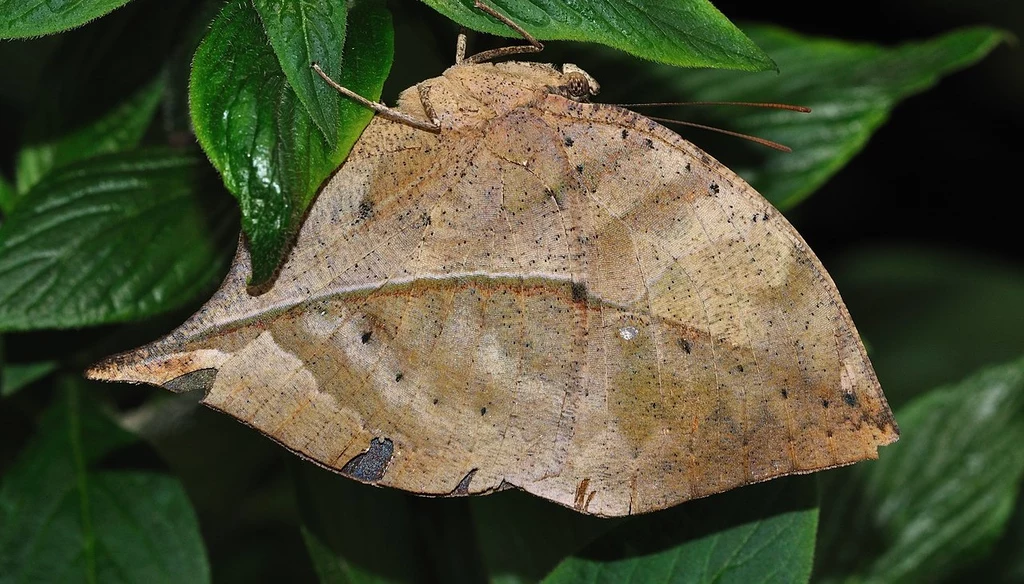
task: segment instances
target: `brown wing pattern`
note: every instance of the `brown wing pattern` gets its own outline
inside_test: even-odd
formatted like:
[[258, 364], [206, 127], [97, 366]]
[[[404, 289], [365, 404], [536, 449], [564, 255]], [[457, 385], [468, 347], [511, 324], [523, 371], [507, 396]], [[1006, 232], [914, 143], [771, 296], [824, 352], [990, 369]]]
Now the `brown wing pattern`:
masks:
[[95, 367], [91, 376], [156, 383], [177, 390], [206, 388], [204, 402], [256, 428], [303, 456], [363, 481], [434, 495], [481, 493], [512, 485], [591, 514], [618, 515], [650, 511], [747, 483], [874, 458], [876, 446], [896, 440], [896, 429], [848, 314], [827, 274], [791, 226], [745, 183], [698, 149], [651, 121], [621, 109], [580, 104], [552, 95], [539, 107], [512, 110], [479, 129], [433, 136], [377, 118], [312, 208], [291, 256], [271, 290], [254, 298], [244, 290], [249, 265], [243, 248], [224, 286], [208, 305], [168, 338]]
[[[614, 271], [634, 279], [633, 287], [621, 280], [610, 286], [588, 280], [590, 292], [625, 309], [618, 314], [650, 319], [631, 343], [647, 339], [635, 361], [611, 359], [612, 375], [628, 378], [608, 388], [622, 394], [629, 412], [593, 411], [610, 423], [626, 419], [617, 436], [631, 439], [635, 455], [633, 510], [646, 510], [784, 474], [816, 470], [876, 457], [876, 446], [895, 441], [898, 432], [851, 320], [830, 278], [791, 225], [741, 179], [677, 135], [641, 116], [614, 107], [580, 104], [550, 97], [543, 118], [560, 135], [568, 165], [579, 171], [580, 183], [598, 218], [590, 250], [600, 263], [621, 262], [618, 266], [598, 271], [603, 278]], [[608, 458], [620, 463], [629, 459], [626, 448]], [[620, 265], [628, 257], [635, 265]]]

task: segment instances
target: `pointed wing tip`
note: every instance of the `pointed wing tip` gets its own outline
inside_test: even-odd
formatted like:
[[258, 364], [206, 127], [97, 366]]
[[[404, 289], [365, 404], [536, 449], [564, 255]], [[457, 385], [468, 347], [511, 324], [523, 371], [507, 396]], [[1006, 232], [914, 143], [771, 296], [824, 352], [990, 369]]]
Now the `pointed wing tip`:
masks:
[[101, 362], [92, 365], [86, 369], [83, 373], [85, 379], [97, 381], [108, 381], [106, 382], [119, 381], [116, 377], [106, 366], [105, 362]]
[[143, 348], [137, 350], [110, 356], [88, 367], [84, 372], [85, 378], [99, 381], [154, 385], [179, 393], [199, 389], [207, 389], [213, 384], [219, 364], [216, 359], [207, 359], [208, 355], [204, 351], [163, 354], [159, 352], [154, 353]]
[[131, 367], [129, 366], [131, 353], [123, 353], [105, 358], [100, 361], [93, 364], [86, 369], [83, 374], [86, 379], [98, 381], [115, 382], [142, 382], [131, 378], [133, 377], [130, 375]]

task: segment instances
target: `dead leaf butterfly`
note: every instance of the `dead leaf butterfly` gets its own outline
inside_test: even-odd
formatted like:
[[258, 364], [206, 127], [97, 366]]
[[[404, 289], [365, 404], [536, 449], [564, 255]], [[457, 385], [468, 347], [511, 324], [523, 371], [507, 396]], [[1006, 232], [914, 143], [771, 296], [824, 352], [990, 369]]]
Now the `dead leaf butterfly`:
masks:
[[479, 494], [514, 487], [592, 515], [613, 516], [643, 513], [774, 477], [835, 467], [878, 456], [875, 449], [898, 439], [898, 430], [847, 309], [826, 270], [787, 220], [742, 179], [695, 146], [649, 118], [616, 106], [588, 103], [598, 84], [580, 68], [527, 62], [489, 62], [493, 57], [538, 50], [541, 44], [491, 8], [482, 6], [533, 43], [466, 57], [462, 41], [456, 66], [403, 92], [395, 109], [367, 102], [379, 112], [313, 206], [272, 288], [255, 297], [245, 290], [251, 262], [243, 244], [220, 291], [187, 322], [162, 340], [99, 363], [87, 372], [91, 378], [157, 384], [176, 392], [203, 390], [203, 403], [254, 427], [302, 457], [361, 481], [433, 496]]

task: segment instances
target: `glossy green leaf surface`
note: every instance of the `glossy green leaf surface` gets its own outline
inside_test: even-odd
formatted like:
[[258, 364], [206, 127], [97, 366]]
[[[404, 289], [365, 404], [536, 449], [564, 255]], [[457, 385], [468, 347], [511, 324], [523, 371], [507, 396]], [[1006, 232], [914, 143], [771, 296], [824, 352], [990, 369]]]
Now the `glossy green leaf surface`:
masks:
[[843, 581], [852, 578], [865, 582], [931, 582], [968, 563], [989, 548], [1002, 532], [1012, 512], [1024, 471], [1024, 358], [1003, 365], [986, 369], [957, 384], [929, 392], [896, 411], [903, 435], [897, 446], [883, 449], [877, 462], [858, 465], [832, 474], [823, 491], [822, 525], [816, 575], [823, 581]]
[[69, 0], [62, 2], [56, 2], [44, 0], [0, 0], [0, 38], [22, 38], [50, 34], [82, 25], [128, 3], [129, 0]]
[[[195, 55], [190, 86], [190, 105], [197, 138], [215, 167], [219, 170], [229, 191], [239, 200], [242, 212], [242, 224], [249, 243], [253, 264], [252, 284], [259, 285], [271, 278], [290, 241], [290, 237], [322, 182], [343, 160], [373, 113], [352, 101], [342, 101], [328, 141], [289, 84], [255, 8], [247, 2], [236, 0], [225, 6]], [[390, 16], [379, 1], [368, 0], [351, 5], [343, 69], [336, 81], [370, 99], [377, 99], [392, 61]]]
[[36, 433], [0, 484], [0, 583], [40, 582], [67, 583], [200, 583], [209, 581], [209, 567], [194, 512], [179, 482], [170, 476], [149, 472], [98, 469], [103, 458], [136, 441], [134, 437], [116, 426], [74, 388], [64, 392], [45, 414]]
[[[541, 3], [523, 0], [496, 0], [487, 3], [540, 40], [570, 40], [600, 43], [646, 59], [683, 67], [714, 67], [753, 71], [775, 69], [772, 59], [747, 37], [707, 0], [651, 0], [644, 2], [620, 0], [597, 0], [585, 2], [574, 2], [570, 0], [547, 0]], [[506, 37], [519, 37], [518, 33], [475, 8], [472, 0], [424, 0], [427, 4], [464, 26], [476, 30]]]
[[226, 209], [231, 200], [221, 196], [196, 154], [159, 149], [107, 155], [72, 164], [50, 173], [25, 196], [0, 229], [0, 330], [25, 330], [78, 327], [137, 319], [179, 307], [210, 287], [216, 275], [222, 271], [224, 239], [233, 238], [231, 214]]
[[311, 64], [315, 62], [333, 79], [340, 78], [346, 33], [347, 7], [345, 3], [332, 1], [312, 3], [302, 0], [254, 0], [253, 4], [259, 16], [266, 34], [289, 84], [331, 148], [335, 147], [336, 134], [335, 127], [341, 115], [340, 108], [342, 97], [312, 70]]

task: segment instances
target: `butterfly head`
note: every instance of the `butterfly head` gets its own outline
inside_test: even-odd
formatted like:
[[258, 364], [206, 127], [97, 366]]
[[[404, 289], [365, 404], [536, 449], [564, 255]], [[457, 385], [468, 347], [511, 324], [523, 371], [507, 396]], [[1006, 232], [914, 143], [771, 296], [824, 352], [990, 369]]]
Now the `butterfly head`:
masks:
[[586, 102], [599, 91], [599, 85], [593, 77], [572, 63], [558, 67], [547, 63], [509, 61], [496, 63], [463, 63], [450, 68], [440, 77], [421, 82], [414, 90], [402, 93], [408, 110], [424, 109], [428, 118], [433, 120], [442, 130], [467, 126], [478, 126], [517, 109], [533, 107], [552, 95], [579, 102]]
[[562, 83], [552, 88], [553, 92], [576, 101], [588, 101], [591, 96], [597, 95], [600, 89], [600, 84], [589, 74], [574, 64], [566, 63], [562, 67]]

